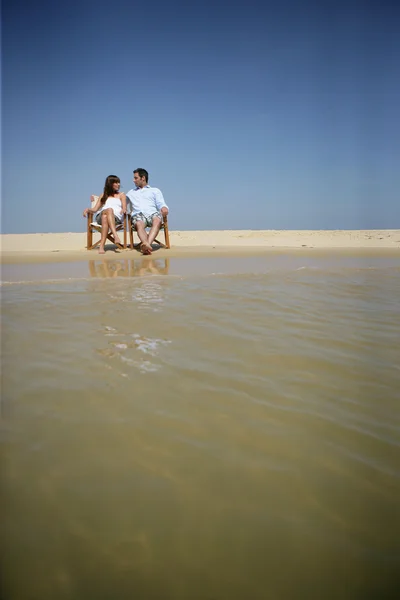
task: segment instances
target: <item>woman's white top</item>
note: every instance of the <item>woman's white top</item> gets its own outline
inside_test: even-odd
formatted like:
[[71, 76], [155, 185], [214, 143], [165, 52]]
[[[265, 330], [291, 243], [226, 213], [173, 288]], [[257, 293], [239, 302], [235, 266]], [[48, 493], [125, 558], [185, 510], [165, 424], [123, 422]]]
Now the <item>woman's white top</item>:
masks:
[[121, 198], [115, 197], [109, 196], [106, 201], [100, 210], [101, 213], [103, 210], [111, 208], [113, 211], [115, 216], [119, 218], [123, 217]]

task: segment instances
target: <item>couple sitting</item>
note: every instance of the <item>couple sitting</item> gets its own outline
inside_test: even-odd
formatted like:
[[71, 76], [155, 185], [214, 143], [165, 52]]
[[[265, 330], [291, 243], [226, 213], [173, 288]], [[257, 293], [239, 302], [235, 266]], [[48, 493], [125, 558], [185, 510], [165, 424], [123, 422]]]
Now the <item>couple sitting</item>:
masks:
[[[90, 213], [98, 213], [96, 220], [98, 224], [102, 226], [99, 254], [105, 254], [105, 243], [110, 229], [117, 245], [122, 245], [116, 230], [116, 225], [122, 224], [127, 211], [127, 197], [131, 203], [132, 227], [136, 230], [141, 243], [141, 249], [143, 254], [147, 255], [152, 253], [152, 244], [156, 238], [162, 223], [162, 218], [168, 216], [168, 208], [165, 202], [161, 190], [148, 186], [148, 172], [144, 169], [139, 168], [134, 171], [133, 181], [136, 187], [125, 194], [120, 192], [120, 180], [117, 176], [111, 175], [106, 178], [103, 194], [99, 198], [93, 209], [85, 209], [82, 216], [86, 217]], [[145, 232], [147, 227], [151, 229], [149, 233]]]

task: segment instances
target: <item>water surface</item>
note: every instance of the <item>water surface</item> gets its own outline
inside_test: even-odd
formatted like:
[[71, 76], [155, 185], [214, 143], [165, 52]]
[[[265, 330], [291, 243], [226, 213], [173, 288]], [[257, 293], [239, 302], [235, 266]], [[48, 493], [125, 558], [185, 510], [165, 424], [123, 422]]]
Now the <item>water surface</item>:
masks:
[[400, 393], [400, 260], [377, 257], [303, 257], [296, 255], [251, 258], [177, 259], [94, 261], [63, 265], [11, 265], [2, 272], [3, 370], [2, 408], [3, 578], [5, 599], [161, 599], [242, 600], [308, 598], [394, 598], [399, 571], [400, 425], [399, 399]]

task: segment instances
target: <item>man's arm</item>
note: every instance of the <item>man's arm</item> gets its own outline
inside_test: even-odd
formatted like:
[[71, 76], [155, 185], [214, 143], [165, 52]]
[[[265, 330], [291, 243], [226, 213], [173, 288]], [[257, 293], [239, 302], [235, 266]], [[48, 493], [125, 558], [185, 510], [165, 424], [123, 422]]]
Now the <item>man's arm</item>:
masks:
[[125, 196], [126, 200], [126, 207], [130, 214], [133, 210], [133, 199], [131, 194], [133, 191], [132, 189], [128, 191]]
[[123, 214], [126, 214], [127, 210], [127, 208], [126, 195], [123, 193], [120, 194], [121, 203]]
[[154, 189], [155, 197], [155, 201], [157, 209], [164, 216], [168, 215], [169, 210], [168, 207], [165, 202], [162, 192], [157, 188]]

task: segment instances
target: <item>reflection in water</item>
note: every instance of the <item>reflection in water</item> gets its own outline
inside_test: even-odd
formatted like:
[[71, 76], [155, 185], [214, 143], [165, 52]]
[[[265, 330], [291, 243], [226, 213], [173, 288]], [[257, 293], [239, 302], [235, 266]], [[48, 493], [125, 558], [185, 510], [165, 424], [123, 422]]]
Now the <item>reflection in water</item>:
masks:
[[166, 275], [169, 273], [170, 259], [168, 258], [160, 259], [144, 258], [140, 260], [130, 259], [111, 260], [101, 259], [89, 261], [89, 270], [91, 277], [101, 278], [124, 277], [142, 277], [148, 275]]

